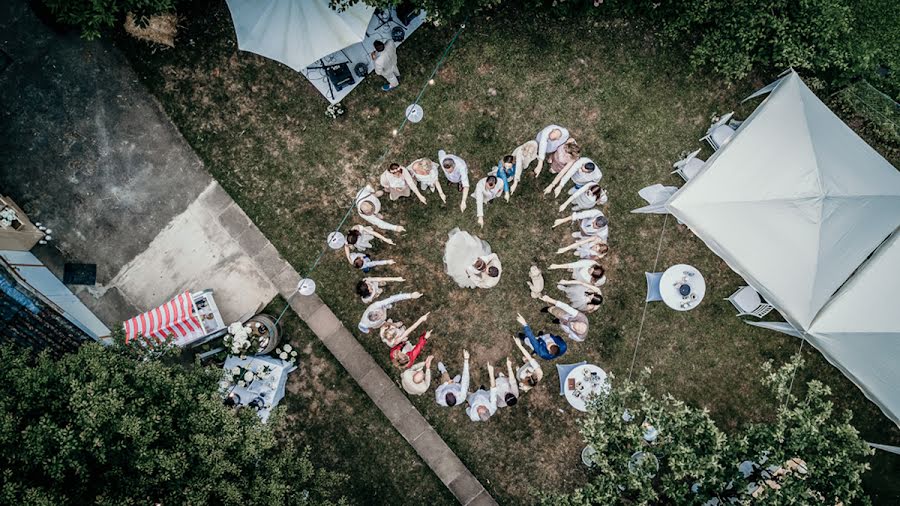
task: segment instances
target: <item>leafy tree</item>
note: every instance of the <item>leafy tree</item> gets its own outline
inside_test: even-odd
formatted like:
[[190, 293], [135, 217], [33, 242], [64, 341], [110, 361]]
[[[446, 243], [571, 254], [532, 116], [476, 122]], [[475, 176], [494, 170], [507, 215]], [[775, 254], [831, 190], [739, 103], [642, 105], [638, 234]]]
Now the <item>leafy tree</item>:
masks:
[[174, 11], [176, 0], [43, 0], [44, 4], [60, 23], [72, 25], [80, 28], [82, 37], [88, 40], [92, 40], [99, 37], [103, 29], [111, 27], [125, 18], [126, 13], [131, 12], [135, 13], [138, 19], [153, 15]]
[[[645, 388], [648, 370], [636, 382], [624, 381], [614, 386], [609, 395], [590, 404], [589, 414], [581, 424], [581, 431], [587, 443], [597, 451], [593, 456], [592, 477], [588, 484], [568, 494], [542, 496], [544, 504], [586, 505], [590, 504], [699, 505], [715, 499], [721, 505], [734, 498], [741, 504], [758, 503], [763, 504], [869, 504], [861, 486], [861, 476], [868, 469], [867, 458], [873, 453], [850, 423], [851, 412], [834, 413], [829, 389], [818, 381], [809, 382], [801, 398], [791, 392], [789, 386], [796, 370], [803, 365], [799, 354], [791, 362], [774, 371], [770, 363], [765, 366], [763, 382], [775, 399], [782, 403], [773, 422], [750, 424], [731, 437], [718, 429], [706, 411], [689, 406], [668, 395], [656, 397]], [[651, 425], [658, 434], [652, 442], [648, 442]]]
[[344, 477], [314, 468], [308, 457], [308, 450], [300, 450], [292, 440], [276, 440], [277, 415], [266, 426], [249, 410], [232, 411], [224, 406], [216, 390], [220, 372], [195, 366], [169, 366], [155, 359], [135, 360], [117, 347], [108, 348], [86, 344], [76, 353], [54, 360], [47, 356], [32, 357], [15, 348], [0, 347], [0, 385], [0, 482], [0, 503], [11, 504], [266, 504], [327, 504]]

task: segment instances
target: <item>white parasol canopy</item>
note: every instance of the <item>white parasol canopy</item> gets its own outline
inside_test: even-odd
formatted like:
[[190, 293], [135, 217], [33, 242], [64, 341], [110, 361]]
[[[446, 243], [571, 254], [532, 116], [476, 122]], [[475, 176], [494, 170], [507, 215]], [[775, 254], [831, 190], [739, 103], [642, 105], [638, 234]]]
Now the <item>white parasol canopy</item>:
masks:
[[362, 41], [366, 36], [366, 31], [375, 9], [363, 2], [358, 2], [340, 12], [330, 8], [328, 0], [227, 0], [236, 32], [239, 49], [255, 53], [280, 62], [298, 72], [325, 56]]

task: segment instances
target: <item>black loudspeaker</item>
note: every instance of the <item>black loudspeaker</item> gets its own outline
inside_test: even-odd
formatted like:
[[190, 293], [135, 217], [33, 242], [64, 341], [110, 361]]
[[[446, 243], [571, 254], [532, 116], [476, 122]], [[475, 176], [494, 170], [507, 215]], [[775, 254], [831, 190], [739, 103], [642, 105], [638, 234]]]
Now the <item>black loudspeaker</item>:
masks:
[[368, 74], [368, 64], [360, 62], [354, 66], [354, 72], [358, 78], [365, 78]]
[[407, 2], [401, 2], [395, 9], [396, 17], [404, 26], [408, 26], [415, 17], [419, 15], [419, 9]]
[[391, 31], [391, 36], [393, 41], [398, 43], [402, 42], [405, 38], [405, 30], [399, 26], [394, 26]]
[[349, 86], [355, 83], [354, 79], [347, 63], [341, 63], [336, 65], [330, 65], [325, 68], [328, 78], [337, 91], [341, 91], [344, 87]]

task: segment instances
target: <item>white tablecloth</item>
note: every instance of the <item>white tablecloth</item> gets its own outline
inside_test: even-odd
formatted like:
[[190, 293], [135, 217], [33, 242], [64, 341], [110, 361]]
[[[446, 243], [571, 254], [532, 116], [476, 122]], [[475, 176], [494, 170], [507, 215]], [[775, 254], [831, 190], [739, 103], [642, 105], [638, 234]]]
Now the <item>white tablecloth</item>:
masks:
[[[664, 272], [660, 281], [660, 293], [665, 304], [678, 311], [685, 311], [690, 310], [698, 306], [704, 297], [706, 288], [705, 281], [701, 273], [695, 268], [686, 264], [677, 264], [670, 267]], [[691, 287], [691, 295], [686, 298], [680, 294], [679, 289], [684, 282]]]
[[[606, 394], [609, 390], [610, 386], [607, 380], [607, 374], [598, 366], [591, 364], [586, 364], [575, 368], [569, 373], [564, 382], [564, 392], [566, 399], [572, 407], [583, 412], [587, 411], [586, 400], [591, 397]], [[575, 379], [575, 389], [569, 387], [569, 379]], [[596, 373], [596, 381], [592, 380], [591, 373]], [[580, 396], [575, 394], [576, 391], [580, 391]]]
[[226, 390], [225, 394], [232, 392], [238, 396], [242, 405], [247, 405], [258, 397], [262, 397], [265, 407], [259, 410], [258, 414], [262, 421], [266, 422], [273, 408], [277, 405], [284, 396], [286, 382], [289, 373], [295, 370], [296, 366], [284, 361], [267, 356], [242, 358], [231, 355], [226, 358], [223, 370], [229, 370], [235, 367], [247, 368], [254, 372], [259, 371], [265, 366], [269, 367], [272, 371], [266, 379], [256, 379], [245, 387], [235, 386]]

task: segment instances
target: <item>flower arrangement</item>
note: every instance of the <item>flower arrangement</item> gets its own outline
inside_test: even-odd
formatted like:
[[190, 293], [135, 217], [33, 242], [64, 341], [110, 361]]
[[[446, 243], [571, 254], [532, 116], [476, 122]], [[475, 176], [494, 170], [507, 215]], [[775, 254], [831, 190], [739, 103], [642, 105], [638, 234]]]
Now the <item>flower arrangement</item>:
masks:
[[239, 322], [235, 322], [228, 326], [228, 333], [224, 339], [224, 344], [231, 354], [240, 356], [243, 358], [249, 353], [256, 353], [262, 345], [258, 331]]
[[257, 380], [264, 381], [270, 377], [272, 372], [271, 368], [267, 366], [263, 366], [260, 370], [254, 371], [246, 367], [236, 366], [224, 371], [223, 378], [220, 382], [220, 386], [223, 390], [227, 390], [233, 386], [248, 387], [253, 381]]
[[292, 365], [296, 363], [297, 359], [297, 351], [289, 344], [284, 344], [284, 345], [275, 349], [275, 355], [282, 360], [288, 362]]
[[326, 108], [325, 115], [330, 118], [335, 119], [340, 116], [346, 113], [344, 106], [340, 102], [330, 105]]
[[18, 215], [14, 209], [6, 205], [0, 212], [0, 228], [7, 228], [11, 227], [14, 221], [19, 221]]

